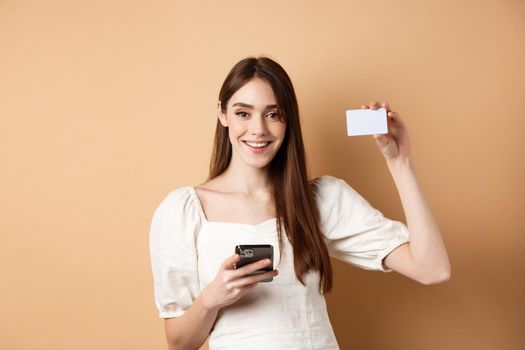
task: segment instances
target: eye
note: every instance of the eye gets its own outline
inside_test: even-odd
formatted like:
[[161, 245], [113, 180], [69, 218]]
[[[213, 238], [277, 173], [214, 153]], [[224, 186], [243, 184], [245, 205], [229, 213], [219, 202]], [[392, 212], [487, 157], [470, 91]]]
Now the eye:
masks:
[[246, 112], [240, 111], [242, 112], [236, 112], [235, 114], [241, 117], [245, 117], [246, 116]]
[[280, 119], [280, 115], [276, 112], [271, 112], [273, 113], [269, 113], [268, 116], [270, 116], [271, 119], [275, 119], [276, 120]]

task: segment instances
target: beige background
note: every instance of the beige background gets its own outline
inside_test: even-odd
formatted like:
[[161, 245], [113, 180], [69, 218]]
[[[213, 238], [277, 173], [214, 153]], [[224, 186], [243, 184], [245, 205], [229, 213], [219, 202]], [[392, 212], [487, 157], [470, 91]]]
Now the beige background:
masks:
[[153, 211], [167, 193], [178, 186], [201, 183], [206, 176], [215, 121], [214, 107], [221, 83], [234, 63], [248, 55], [266, 54], [280, 62], [290, 74], [298, 93], [311, 176], [327, 174], [344, 178], [387, 217], [405, 221], [393, 181], [372, 137], [348, 138], [345, 133], [344, 110], [375, 100], [388, 100], [409, 126], [417, 175], [443, 233], [452, 263], [452, 279], [444, 285], [423, 286], [400, 275], [366, 271], [335, 262], [335, 291], [327, 297], [331, 319], [342, 349], [525, 349], [524, 164], [523, 147], [525, 80], [525, 3], [519, 0], [469, 1], [121, 1], [30, 1], [0, 0], [0, 214], [0, 349], [163, 349], [165, 344], [163, 324], [154, 307], [148, 248], [148, 230]]

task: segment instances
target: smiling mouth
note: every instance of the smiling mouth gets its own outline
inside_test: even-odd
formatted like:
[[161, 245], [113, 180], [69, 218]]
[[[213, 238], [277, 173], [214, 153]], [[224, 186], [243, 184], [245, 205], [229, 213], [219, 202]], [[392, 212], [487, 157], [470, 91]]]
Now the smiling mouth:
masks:
[[268, 149], [269, 149], [269, 145], [273, 142], [272, 141], [262, 142], [256, 143], [258, 142], [251, 142], [243, 140], [242, 142], [246, 145], [251, 152], [256, 154], [263, 153]]
[[243, 140], [244, 143], [253, 148], [263, 148], [267, 146], [271, 143], [271, 141], [261, 142], [254, 142]]

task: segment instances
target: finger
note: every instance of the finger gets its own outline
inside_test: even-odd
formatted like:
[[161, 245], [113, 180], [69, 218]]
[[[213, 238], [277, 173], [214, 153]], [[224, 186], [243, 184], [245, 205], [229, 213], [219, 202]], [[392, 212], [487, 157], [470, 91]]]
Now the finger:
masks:
[[393, 111], [389, 111], [388, 114], [388, 118], [389, 116], [391, 120], [395, 120], [395, 119], [399, 118], [399, 117], [398, 113]]
[[361, 105], [361, 109], [368, 109], [368, 106], [364, 105]]
[[270, 279], [278, 275], [278, 271], [277, 270], [273, 270], [260, 274], [254, 275], [250, 275], [240, 278], [239, 278], [233, 282], [235, 287], [240, 288], [244, 288], [249, 285], [256, 284], [260, 282], [265, 280]]
[[236, 278], [251, 274], [256, 271], [264, 268], [271, 264], [271, 260], [269, 259], [263, 259], [246, 265], [240, 268], [236, 269], [234, 276]]
[[382, 108], [384, 108], [388, 111], [390, 111], [390, 106], [388, 102], [386, 101], [385, 100], [382, 104]]
[[255, 283], [245, 285], [241, 287], [241, 288], [245, 290], [254, 288], [255, 287], [259, 284], [259, 282], [255, 282]]
[[374, 110], [380, 108], [380, 103], [376, 101], [377, 102], [370, 102], [370, 108]]
[[384, 144], [386, 142], [387, 138], [385, 134], [375, 134], [373, 135], [375, 139], [379, 141], [380, 143]]
[[233, 254], [233, 255], [229, 257], [223, 262], [222, 267], [224, 269], [233, 269], [236, 263], [240, 260], [240, 255], [238, 254]]

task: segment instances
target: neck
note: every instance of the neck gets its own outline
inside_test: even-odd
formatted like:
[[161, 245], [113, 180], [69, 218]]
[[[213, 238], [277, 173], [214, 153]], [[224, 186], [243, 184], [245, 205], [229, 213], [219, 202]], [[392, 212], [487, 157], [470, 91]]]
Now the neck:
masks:
[[235, 192], [242, 193], [249, 196], [256, 194], [265, 193], [269, 192], [269, 184], [267, 167], [261, 168], [250, 167], [243, 163], [239, 164], [241, 162], [235, 162], [235, 157], [232, 157], [230, 164], [226, 170], [222, 175], [230, 191]]

